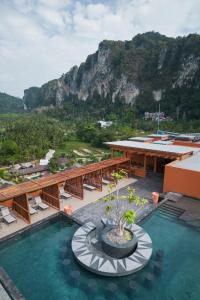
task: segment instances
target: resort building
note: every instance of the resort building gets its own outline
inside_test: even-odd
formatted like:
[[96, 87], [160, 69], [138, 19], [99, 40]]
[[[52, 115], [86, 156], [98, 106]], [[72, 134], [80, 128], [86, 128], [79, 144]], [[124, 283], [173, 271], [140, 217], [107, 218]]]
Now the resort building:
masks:
[[132, 141], [118, 141], [105, 143], [111, 148], [113, 157], [120, 154], [130, 159], [131, 163], [131, 173], [136, 176], [145, 177], [149, 173], [153, 172], [156, 173], [158, 172], [163, 173], [164, 178], [163, 181], [163, 192], [173, 192], [180, 193], [184, 195], [196, 198], [200, 198], [200, 190], [199, 186], [200, 178], [200, 143], [197, 142], [179, 141], [177, 145], [177, 137], [175, 141], [169, 140], [157, 139], [159, 135], [151, 135], [151, 137], [156, 137], [156, 141], [152, 142], [147, 142], [144, 138], [144, 142]]

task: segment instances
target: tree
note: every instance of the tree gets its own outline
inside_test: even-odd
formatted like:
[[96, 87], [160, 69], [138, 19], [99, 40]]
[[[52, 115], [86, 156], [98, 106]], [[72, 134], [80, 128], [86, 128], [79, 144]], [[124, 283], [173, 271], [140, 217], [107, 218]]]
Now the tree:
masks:
[[3, 142], [1, 146], [1, 154], [4, 156], [10, 156], [15, 155], [17, 154], [19, 149], [17, 144], [13, 141], [11, 140], [7, 140]]
[[[105, 208], [105, 213], [110, 215], [113, 219], [115, 222], [117, 226], [117, 235], [122, 236], [124, 235], [124, 225], [126, 221], [130, 224], [135, 223], [136, 218], [137, 214], [135, 210], [129, 208], [130, 204], [133, 203], [137, 206], [144, 206], [147, 202], [147, 200], [136, 195], [135, 190], [130, 187], [127, 188], [128, 194], [128, 196], [120, 196], [119, 193], [118, 181], [125, 178], [127, 174], [124, 170], [120, 170], [120, 171], [112, 173], [112, 177], [114, 181], [114, 183], [110, 184], [108, 188], [109, 192], [108, 196], [104, 199], [105, 202], [109, 202], [109, 203]], [[116, 188], [116, 194], [115, 196], [112, 189]], [[109, 204], [112, 203], [114, 204]]]

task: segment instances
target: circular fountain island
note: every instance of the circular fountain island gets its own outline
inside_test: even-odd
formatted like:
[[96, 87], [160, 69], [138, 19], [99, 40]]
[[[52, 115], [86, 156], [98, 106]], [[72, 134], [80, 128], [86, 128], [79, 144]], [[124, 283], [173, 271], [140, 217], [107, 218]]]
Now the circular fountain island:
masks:
[[106, 276], [124, 276], [135, 272], [143, 268], [148, 262], [152, 253], [152, 242], [150, 236], [139, 226], [135, 224], [137, 214], [135, 208], [144, 206], [147, 202], [147, 200], [138, 196], [133, 188], [129, 187], [127, 189], [126, 195], [121, 195], [118, 186], [118, 181], [128, 175], [122, 170], [112, 173], [113, 179], [113, 183], [108, 187], [109, 194], [101, 201], [105, 201], [104, 210], [108, 218], [102, 218], [101, 223], [96, 226], [92, 221], [85, 224], [76, 231], [72, 240], [72, 250], [77, 261], [84, 267], [92, 272]]
[[103, 219], [103, 224], [101, 228], [93, 223], [89, 222], [78, 229], [75, 233], [72, 240], [72, 250], [77, 261], [84, 267], [90, 271], [100, 275], [109, 276], [124, 276], [135, 272], [143, 268], [148, 262], [152, 253], [152, 242], [150, 236], [139, 226], [135, 224], [126, 224], [124, 228], [126, 233], [129, 237], [129, 240], [120, 239], [116, 238], [116, 225], [107, 219]]

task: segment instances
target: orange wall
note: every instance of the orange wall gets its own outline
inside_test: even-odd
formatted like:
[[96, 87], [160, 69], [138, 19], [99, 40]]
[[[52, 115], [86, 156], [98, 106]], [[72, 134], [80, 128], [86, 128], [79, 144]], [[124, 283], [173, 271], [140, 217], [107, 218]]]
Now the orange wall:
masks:
[[200, 199], [200, 172], [174, 167], [172, 162], [172, 164], [165, 165], [163, 192], [175, 192], [183, 194], [183, 195]]

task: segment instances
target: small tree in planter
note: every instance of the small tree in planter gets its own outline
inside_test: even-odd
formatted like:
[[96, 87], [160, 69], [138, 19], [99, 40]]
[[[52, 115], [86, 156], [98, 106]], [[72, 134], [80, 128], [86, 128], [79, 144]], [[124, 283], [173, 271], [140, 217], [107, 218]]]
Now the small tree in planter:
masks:
[[[128, 195], [126, 196], [120, 196], [119, 193], [119, 188], [118, 184], [119, 180], [123, 179], [128, 176], [127, 175], [127, 174], [124, 170], [120, 170], [120, 171], [112, 173], [112, 177], [114, 181], [113, 183], [109, 184], [108, 189], [109, 193], [108, 196], [104, 198], [104, 201], [109, 203], [110, 204], [106, 205], [105, 210], [106, 214], [111, 216], [115, 222], [117, 227], [116, 233], [120, 237], [124, 235], [124, 228], [125, 222], [131, 224], [135, 223], [137, 214], [135, 210], [134, 209], [130, 209], [130, 204], [133, 203], [137, 206], [140, 207], [144, 206], [147, 202], [147, 200], [143, 198], [141, 198], [137, 195], [136, 194], [134, 189], [130, 187], [127, 188]], [[114, 188], [116, 188], [116, 194], [112, 193]]]

